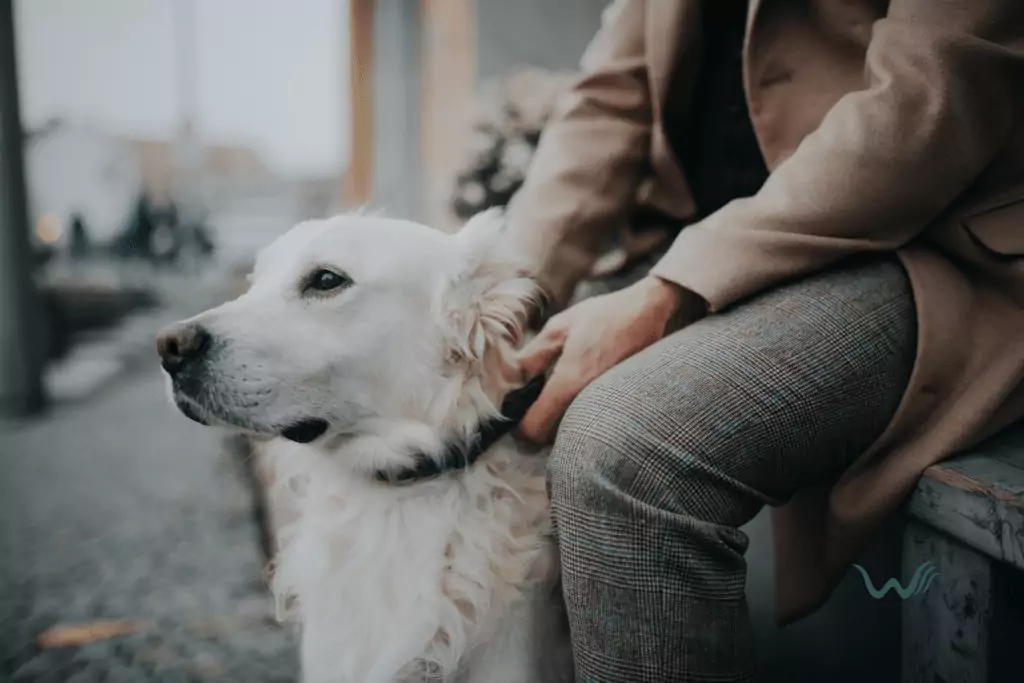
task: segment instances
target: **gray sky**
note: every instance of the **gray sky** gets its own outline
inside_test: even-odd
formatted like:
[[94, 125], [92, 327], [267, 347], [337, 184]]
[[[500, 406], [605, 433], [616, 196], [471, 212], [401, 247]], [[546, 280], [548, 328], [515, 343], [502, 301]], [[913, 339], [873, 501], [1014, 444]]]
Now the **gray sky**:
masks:
[[[347, 0], [196, 0], [197, 105], [198, 133], [207, 142], [251, 144], [273, 169], [286, 175], [336, 173], [347, 165], [349, 120], [347, 50]], [[15, 0], [23, 119], [30, 128], [56, 115], [91, 122], [119, 135], [166, 138], [174, 134], [179, 107], [175, 71], [175, 0]]]

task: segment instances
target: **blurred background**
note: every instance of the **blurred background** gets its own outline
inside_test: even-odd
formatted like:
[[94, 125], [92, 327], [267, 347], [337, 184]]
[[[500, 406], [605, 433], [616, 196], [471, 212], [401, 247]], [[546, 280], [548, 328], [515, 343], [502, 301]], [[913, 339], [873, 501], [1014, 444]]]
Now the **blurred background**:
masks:
[[[263, 577], [272, 544], [273, 514], [263, 502], [264, 475], [242, 441], [226, 440], [185, 420], [166, 402], [152, 341], [160, 327], [238, 295], [256, 251], [296, 222], [368, 204], [451, 231], [482, 207], [505, 204], [519, 186], [558, 91], [571, 81], [608, 0], [0, 0], [0, 633], [0, 681], [295, 681], [295, 634], [275, 621]], [[898, 615], [894, 633], [836, 616], [867, 605], [857, 586], [843, 587], [829, 612], [783, 637], [771, 625], [771, 557], [763, 517], [751, 526], [751, 598], [766, 659], [789, 679], [802, 670], [825, 674], [898, 653]]]

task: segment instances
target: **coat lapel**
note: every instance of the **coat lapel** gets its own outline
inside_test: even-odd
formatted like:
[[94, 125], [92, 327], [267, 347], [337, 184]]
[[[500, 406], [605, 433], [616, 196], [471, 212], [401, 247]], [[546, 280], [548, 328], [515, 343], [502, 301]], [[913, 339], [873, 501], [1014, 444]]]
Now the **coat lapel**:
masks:
[[751, 34], [759, 11], [763, 0], [749, 0], [746, 28], [746, 37], [745, 46], [749, 43]]
[[667, 2], [660, 0], [652, 0], [646, 3], [646, 47], [648, 70], [652, 101], [656, 110], [660, 110], [667, 96], [674, 68], [680, 57], [680, 48], [684, 45], [690, 46], [693, 42], [688, 33], [699, 29], [693, 19], [698, 11], [697, 0], [672, 0]]
[[[681, 56], [680, 47], [695, 45], [691, 32], [699, 32], [699, 9], [697, 0], [676, 0], [670, 1], [652, 0], [646, 4], [646, 50], [653, 101], [660, 104], [664, 102], [674, 68]], [[744, 43], [744, 73], [746, 78], [749, 71], [749, 59], [754, 28], [763, 0], [749, 0]]]
[[743, 47], [743, 55], [742, 59], [743, 69], [743, 81], [748, 100], [748, 109], [751, 105], [750, 98], [752, 82], [751, 81], [751, 55], [754, 53], [751, 47], [754, 30], [760, 9], [762, 5], [762, 0], [749, 0], [747, 17]]

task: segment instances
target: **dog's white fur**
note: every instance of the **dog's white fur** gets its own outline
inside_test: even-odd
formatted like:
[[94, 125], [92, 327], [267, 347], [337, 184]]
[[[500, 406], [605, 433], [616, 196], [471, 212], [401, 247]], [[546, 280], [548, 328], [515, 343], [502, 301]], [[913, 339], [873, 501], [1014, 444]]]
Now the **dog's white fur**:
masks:
[[[307, 683], [420, 681], [517, 682], [572, 679], [554, 546], [550, 535], [544, 454], [527, 453], [506, 436], [469, 470], [399, 487], [372, 480], [376, 468], [409, 465], [414, 452], [438, 454], [449, 440], [470, 434], [482, 420], [496, 415], [504, 395], [522, 381], [515, 356], [536, 290], [499, 214], [488, 211], [453, 236], [413, 223], [362, 214], [301, 223], [260, 253], [247, 294], [190, 321], [209, 330], [213, 340], [200, 389], [174, 394], [209, 423], [242, 428], [262, 440], [261, 448], [276, 470], [274, 499], [294, 516], [280, 531], [272, 587], [283, 609], [301, 624], [303, 677]], [[354, 284], [336, 294], [303, 293], [303, 279], [322, 266], [348, 274]], [[295, 421], [311, 417], [328, 421], [327, 434], [304, 446], [274, 437]]]

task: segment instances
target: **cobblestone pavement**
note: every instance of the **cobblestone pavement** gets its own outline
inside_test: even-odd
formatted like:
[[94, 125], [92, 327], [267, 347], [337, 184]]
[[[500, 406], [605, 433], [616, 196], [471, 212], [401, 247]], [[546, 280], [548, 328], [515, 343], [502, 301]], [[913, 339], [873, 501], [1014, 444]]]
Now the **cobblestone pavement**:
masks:
[[[60, 406], [38, 419], [0, 428], [0, 680], [16, 682], [161, 681], [214, 681], [255, 683], [297, 680], [295, 637], [274, 621], [263, 579], [263, 563], [250, 495], [236, 462], [223, 451], [219, 434], [184, 420], [167, 402], [155, 359], [141, 360], [89, 398]], [[131, 634], [83, 641], [66, 647], [44, 647], [39, 637], [53, 627], [88, 625], [103, 620], [141, 621], [141, 630]]]

